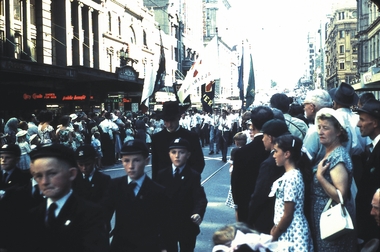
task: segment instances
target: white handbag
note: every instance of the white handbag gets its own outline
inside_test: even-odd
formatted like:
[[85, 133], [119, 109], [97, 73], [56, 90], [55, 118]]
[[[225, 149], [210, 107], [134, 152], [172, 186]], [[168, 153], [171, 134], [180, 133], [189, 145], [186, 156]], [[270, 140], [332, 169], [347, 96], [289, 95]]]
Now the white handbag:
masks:
[[342, 196], [339, 190], [337, 190], [338, 196], [339, 194], [340, 203], [330, 208], [332, 201], [331, 197], [325, 207], [321, 215], [320, 220], [320, 227], [321, 239], [329, 241], [339, 237], [353, 230], [354, 228], [350, 215], [346, 208], [345, 208]]

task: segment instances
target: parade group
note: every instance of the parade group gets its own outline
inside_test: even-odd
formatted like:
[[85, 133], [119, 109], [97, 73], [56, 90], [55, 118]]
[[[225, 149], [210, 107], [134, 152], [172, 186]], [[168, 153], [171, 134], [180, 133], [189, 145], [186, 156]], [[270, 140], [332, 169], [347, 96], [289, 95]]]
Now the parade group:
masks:
[[[284, 93], [274, 94], [270, 99], [270, 105], [260, 105], [246, 111], [235, 111], [228, 107], [215, 109], [208, 112], [183, 107], [176, 101], [164, 102], [162, 110], [148, 114], [123, 113], [118, 110], [86, 113], [82, 111], [58, 116], [47, 110], [3, 119], [1, 124], [0, 175], [0, 252], [27, 251], [100, 251], [163, 252], [194, 251], [201, 224], [207, 208], [208, 200], [201, 182], [201, 175], [206, 165], [202, 148], [207, 148], [208, 155], [222, 154], [220, 162], [229, 164], [231, 181], [225, 204], [235, 210], [236, 222], [218, 228], [213, 235], [213, 252], [242, 251], [380, 251], [380, 143], [380, 103], [371, 92], [358, 95], [350, 85], [343, 83], [328, 91], [319, 89], [308, 91], [302, 104], [298, 104]], [[328, 208], [341, 203], [353, 223], [353, 228], [332, 237], [324, 237], [320, 217]], [[118, 163], [124, 167], [125, 175], [113, 179], [102, 171]], [[147, 164], [152, 164], [151, 177], [144, 172]]]

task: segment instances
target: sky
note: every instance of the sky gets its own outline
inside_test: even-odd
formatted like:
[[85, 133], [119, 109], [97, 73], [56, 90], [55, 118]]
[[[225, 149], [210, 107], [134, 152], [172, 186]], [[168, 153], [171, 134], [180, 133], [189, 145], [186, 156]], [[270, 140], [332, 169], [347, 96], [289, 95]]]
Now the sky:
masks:
[[[321, 24], [327, 23], [326, 15], [331, 13], [332, 6], [338, 0], [325, 0], [321, 1], [309, 0], [293, 0], [285, 1], [281, 0], [263, 1], [230, 0], [232, 16], [231, 20], [233, 28], [230, 31], [236, 39], [238, 45], [241, 40], [247, 39], [251, 45], [251, 50], [255, 72], [256, 88], [265, 87], [270, 86], [271, 80], [275, 81], [279, 87], [285, 87], [294, 86], [300, 78], [306, 74], [308, 63], [307, 43], [309, 34], [317, 39], [318, 52], [320, 41], [318, 31]], [[349, 0], [353, 5], [357, 4], [355, 0]], [[340, 0], [337, 2], [343, 2], [346, 0]]]

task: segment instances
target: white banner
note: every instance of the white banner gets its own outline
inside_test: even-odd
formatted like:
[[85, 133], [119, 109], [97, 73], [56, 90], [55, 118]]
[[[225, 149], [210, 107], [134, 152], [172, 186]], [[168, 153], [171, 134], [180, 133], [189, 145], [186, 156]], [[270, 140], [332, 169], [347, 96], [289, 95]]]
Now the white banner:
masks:
[[217, 74], [218, 64], [218, 41], [217, 36], [214, 36], [212, 40], [208, 43], [199, 57], [196, 61], [188, 71], [180, 89], [178, 91], [179, 102], [183, 103], [186, 98], [193, 92], [195, 91], [197, 87], [214, 80], [218, 78]]

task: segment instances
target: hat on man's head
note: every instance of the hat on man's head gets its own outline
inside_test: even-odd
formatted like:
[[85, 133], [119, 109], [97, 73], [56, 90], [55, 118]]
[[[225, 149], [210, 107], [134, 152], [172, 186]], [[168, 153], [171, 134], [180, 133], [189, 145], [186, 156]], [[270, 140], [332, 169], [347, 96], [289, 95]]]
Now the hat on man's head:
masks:
[[74, 120], [78, 118], [78, 116], [74, 113], [72, 114], [71, 114], [68, 116], [72, 119], [70, 120]]
[[17, 157], [20, 157], [21, 155], [21, 150], [19, 146], [15, 144], [6, 144], [2, 146], [0, 150], [0, 154], [11, 154]]
[[142, 154], [144, 157], [148, 157], [149, 155], [149, 151], [147, 145], [142, 140], [138, 139], [133, 139], [135, 140], [130, 140], [123, 144], [120, 154], [121, 156], [126, 155]]
[[329, 93], [332, 99], [333, 100], [339, 104], [343, 105], [344, 106], [349, 107], [357, 104], [359, 98], [352, 86], [346, 83], [342, 82], [337, 88], [333, 88], [329, 90]]
[[93, 146], [89, 144], [84, 144], [86, 145], [79, 146], [75, 152], [75, 157], [77, 161], [92, 160], [93, 160], [97, 157], [96, 152]]
[[27, 131], [25, 130], [20, 130], [16, 135], [16, 137], [21, 137], [26, 135], [27, 133]]
[[77, 166], [76, 165], [75, 153], [72, 149], [68, 147], [63, 145], [63, 144], [54, 143], [52, 144], [46, 144], [39, 146], [38, 147], [34, 149], [29, 153], [31, 161], [33, 161], [40, 158], [46, 158], [51, 157], [58, 158], [58, 159], [66, 161], [68, 163], [73, 167]]
[[370, 115], [378, 119], [380, 119], [380, 101], [379, 101], [375, 99], [370, 99], [360, 108], [356, 109], [355, 112], [359, 114], [361, 113], [365, 113]]
[[182, 112], [180, 111], [179, 102], [177, 101], [166, 101], [168, 102], [164, 102], [162, 111], [159, 115], [160, 119], [162, 119], [166, 121], [171, 121], [179, 118]]
[[169, 150], [174, 149], [188, 149], [186, 150], [190, 151], [190, 144], [186, 139], [182, 138], [177, 138], [175, 139], [171, 142], [169, 146]]
[[277, 119], [273, 119], [268, 121], [262, 126], [261, 132], [274, 137], [278, 137], [285, 134], [290, 134], [290, 133], [286, 124], [284, 120]]

